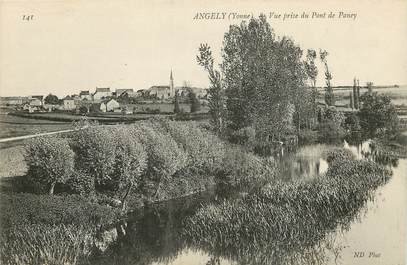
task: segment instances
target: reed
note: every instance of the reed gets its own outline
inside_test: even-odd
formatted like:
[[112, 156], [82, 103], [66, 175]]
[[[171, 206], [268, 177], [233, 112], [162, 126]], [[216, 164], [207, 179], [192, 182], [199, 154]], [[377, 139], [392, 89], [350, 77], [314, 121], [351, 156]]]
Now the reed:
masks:
[[[371, 161], [356, 161], [351, 159], [342, 153], [335, 155], [326, 175], [309, 180], [300, 180], [289, 182], [278, 182], [271, 183], [245, 197], [209, 205], [202, 208], [193, 216], [185, 221], [184, 239], [191, 244], [215, 253], [222, 251], [219, 255], [236, 259], [256, 259], [260, 257], [250, 257], [251, 253], [260, 253], [273, 257], [266, 257], [275, 261], [280, 257], [287, 257], [287, 255], [279, 255], [278, 252], [292, 252], [296, 250], [306, 251], [318, 244], [331, 232], [340, 229], [347, 229], [352, 220], [356, 219], [358, 214], [377, 187], [385, 183], [390, 178], [391, 173], [383, 167]], [[285, 264], [280, 259], [278, 263]]]
[[1, 263], [7, 265], [18, 265], [27, 264], [38, 265], [42, 264], [53, 265], [70, 265], [79, 264], [85, 261], [89, 257], [93, 238], [92, 233], [88, 230], [81, 227], [69, 225], [49, 225], [39, 224], [37, 225], [29, 225], [14, 227], [3, 237], [0, 243], [0, 247]]

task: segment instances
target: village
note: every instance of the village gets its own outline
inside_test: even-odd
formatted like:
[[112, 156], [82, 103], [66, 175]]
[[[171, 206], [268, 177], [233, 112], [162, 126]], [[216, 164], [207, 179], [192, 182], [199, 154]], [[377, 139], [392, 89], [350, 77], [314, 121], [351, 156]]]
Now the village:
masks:
[[43, 95], [0, 97], [0, 105], [9, 107], [16, 111], [22, 111], [30, 113], [43, 112], [65, 112], [81, 114], [94, 113], [100, 112], [105, 113], [109, 112], [127, 114], [132, 114], [138, 112], [168, 112], [169, 108], [163, 109], [159, 108], [161, 104], [172, 104], [176, 95], [178, 96], [181, 103], [188, 103], [191, 92], [195, 97], [199, 99], [201, 105], [205, 105], [207, 101], [207, 89], [189, 86], [185, 81], [183, 86], [174, 87], [174, 80], [172, 71], [170, 72], [169, 85], [154, 85], [147, 89], [120, 88], [114, 89], [107, 87], [96, 87], [94, 91], [88, 90], [83, 90], [76, 94], [68, 95], [60, 99], [53, 94]]

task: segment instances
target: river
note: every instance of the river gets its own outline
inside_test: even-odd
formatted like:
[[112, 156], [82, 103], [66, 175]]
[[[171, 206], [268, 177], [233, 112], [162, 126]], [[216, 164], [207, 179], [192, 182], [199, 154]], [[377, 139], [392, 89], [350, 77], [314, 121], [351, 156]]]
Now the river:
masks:
[[[387, 166], [392, 169], [393, 175], [389, 182], [377, 189], [372, 197], [362, 208], [347, 226], [328, 233], [319, 244], [308, 253], [302, 253], [301, 259], [291, 253], [286, 255], [293, 255], [296, 264], [364, 264], [369, 265], [380, 264], [393, 265], [406, 263], [406, 257], [407, 183], [407, 159], [400, 159]], [[262, 260], [247, 260], [225, 255], [218, 255], [224, 251], [219, 249], [215, 254], [185, 242], [183, 234], [184, 220], [195, 213], [198, 208], [216, 199], [215, 191], [208, 191], [200, 194], [147, 206], [133, 213], [127, 222], [126, 235], [120, 238], [110, 251], [96, 260], [95, 264], [195, 265], [246, 264], [270, 264]], [[299, 177], [311, 178], [316, 175], [323, 174], [327, 168], [327, 163], [320, 155], [320, 151], [326, 147], [322, 145], [305, 146], [293, 154], [284, 155], [280, 162], [282, 169], [282, 179], [289, 181]], [[352, 151], [358, 159], [363, 159], [369, 151], [369, 141], [357, 146], [353, 146], [345, 142], [344, 147]], [[239, 252], [239, 257], [246, 255]], [[254, 253], [247, 253], [250, 257]]]

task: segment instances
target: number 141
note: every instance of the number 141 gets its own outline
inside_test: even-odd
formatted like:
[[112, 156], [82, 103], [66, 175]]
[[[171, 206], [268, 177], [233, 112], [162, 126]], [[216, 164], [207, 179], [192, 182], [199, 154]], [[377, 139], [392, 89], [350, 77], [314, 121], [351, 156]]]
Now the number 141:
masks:
[[34, 15], [23, 15], [22, 20], [25, 20], [29, 21], [34, 19]]

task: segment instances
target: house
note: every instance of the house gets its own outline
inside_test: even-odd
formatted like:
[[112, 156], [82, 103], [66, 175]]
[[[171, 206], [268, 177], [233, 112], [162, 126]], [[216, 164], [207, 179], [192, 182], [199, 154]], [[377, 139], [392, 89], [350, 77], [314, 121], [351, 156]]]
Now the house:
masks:
[[137, 90], [134, 94], [133, 96], [136, 97], [142, 97], [147, 93], [148, 95], [148, 90], [144, 89], [139, 89], [141, 90]]
[[89, 91], [89, 90], [85, 91], [81, 91], [79, 95], [80, 99], [82, 100], [86, 100], [90, 101], [92, 100], [92, 96]]
[[175, 96], [174, 82], [173, 77], [172, 71], [171, 69], [170, 78], [170, 85], [168, 86], [153, 86], [149, 88], [149, 94], [150, 96], [154, 96], [159, 99], [166, 99], [171, 98]]
[[30, 96], [29, 99], [29, 103], [31, 106], [35, 106], [38, 107], [43, 105], [43, 96], [41, 95], [33, 95], [35, 96]]
[[129, 97], [134, 93], [133, 89], [116, 89], [116, 97], [120, 97], [122, 94], [126, 92], [129, 96]]
[[66, 110], [72, 110], [76, 109], [75, 99], [73, 97], [69, 96], [68, 96], [63, 99], [63, 109]]
[[96, 90], [94, 94], [93, 95], [93, 100], [95, 101], [99, 101], [105, 98], [113, 96], [112, 95], [112, 91], [111, 93], [110, 88], [96, 88]]
[[114, 111], [118, 109], [120, 109], [120, 104], [114, 99], [110, 99], [108, 100], [102, 101], [100, 104], [100, 108], [99, 106], [100, 111], [105, 112], [110, 112]]
[[40, 107], [44, 104], [43, 103], [40, 99], [36, 98], [31, 98], [29, 101], [29, 105], [33, 107]]
[[209, 90], [205, 88], [193, 87], [176, 87], [175, 90], [178, 96], [184, 97], [188, 96], [190, 91], [193, 91], [198, 98], [205, 98], [207, 95], [208, 91]]
[[55, 110], [55, 108], [56, 110], [58, 106], [53, 104], [44, 104], [43, 107], [46, 111], [51, 112]]
[[164, 100], [162, 99], [167, 99], [171, 97], [170, 86], [153, 86], [148, 89], [149, 96], [154, 96], [159, 99]]
[[4, 105], [11, 105], [15, 106], [22, 105], [28, 101], [28, 98], [26, 97], [2, 97], [1, 99], [1, 103]]

